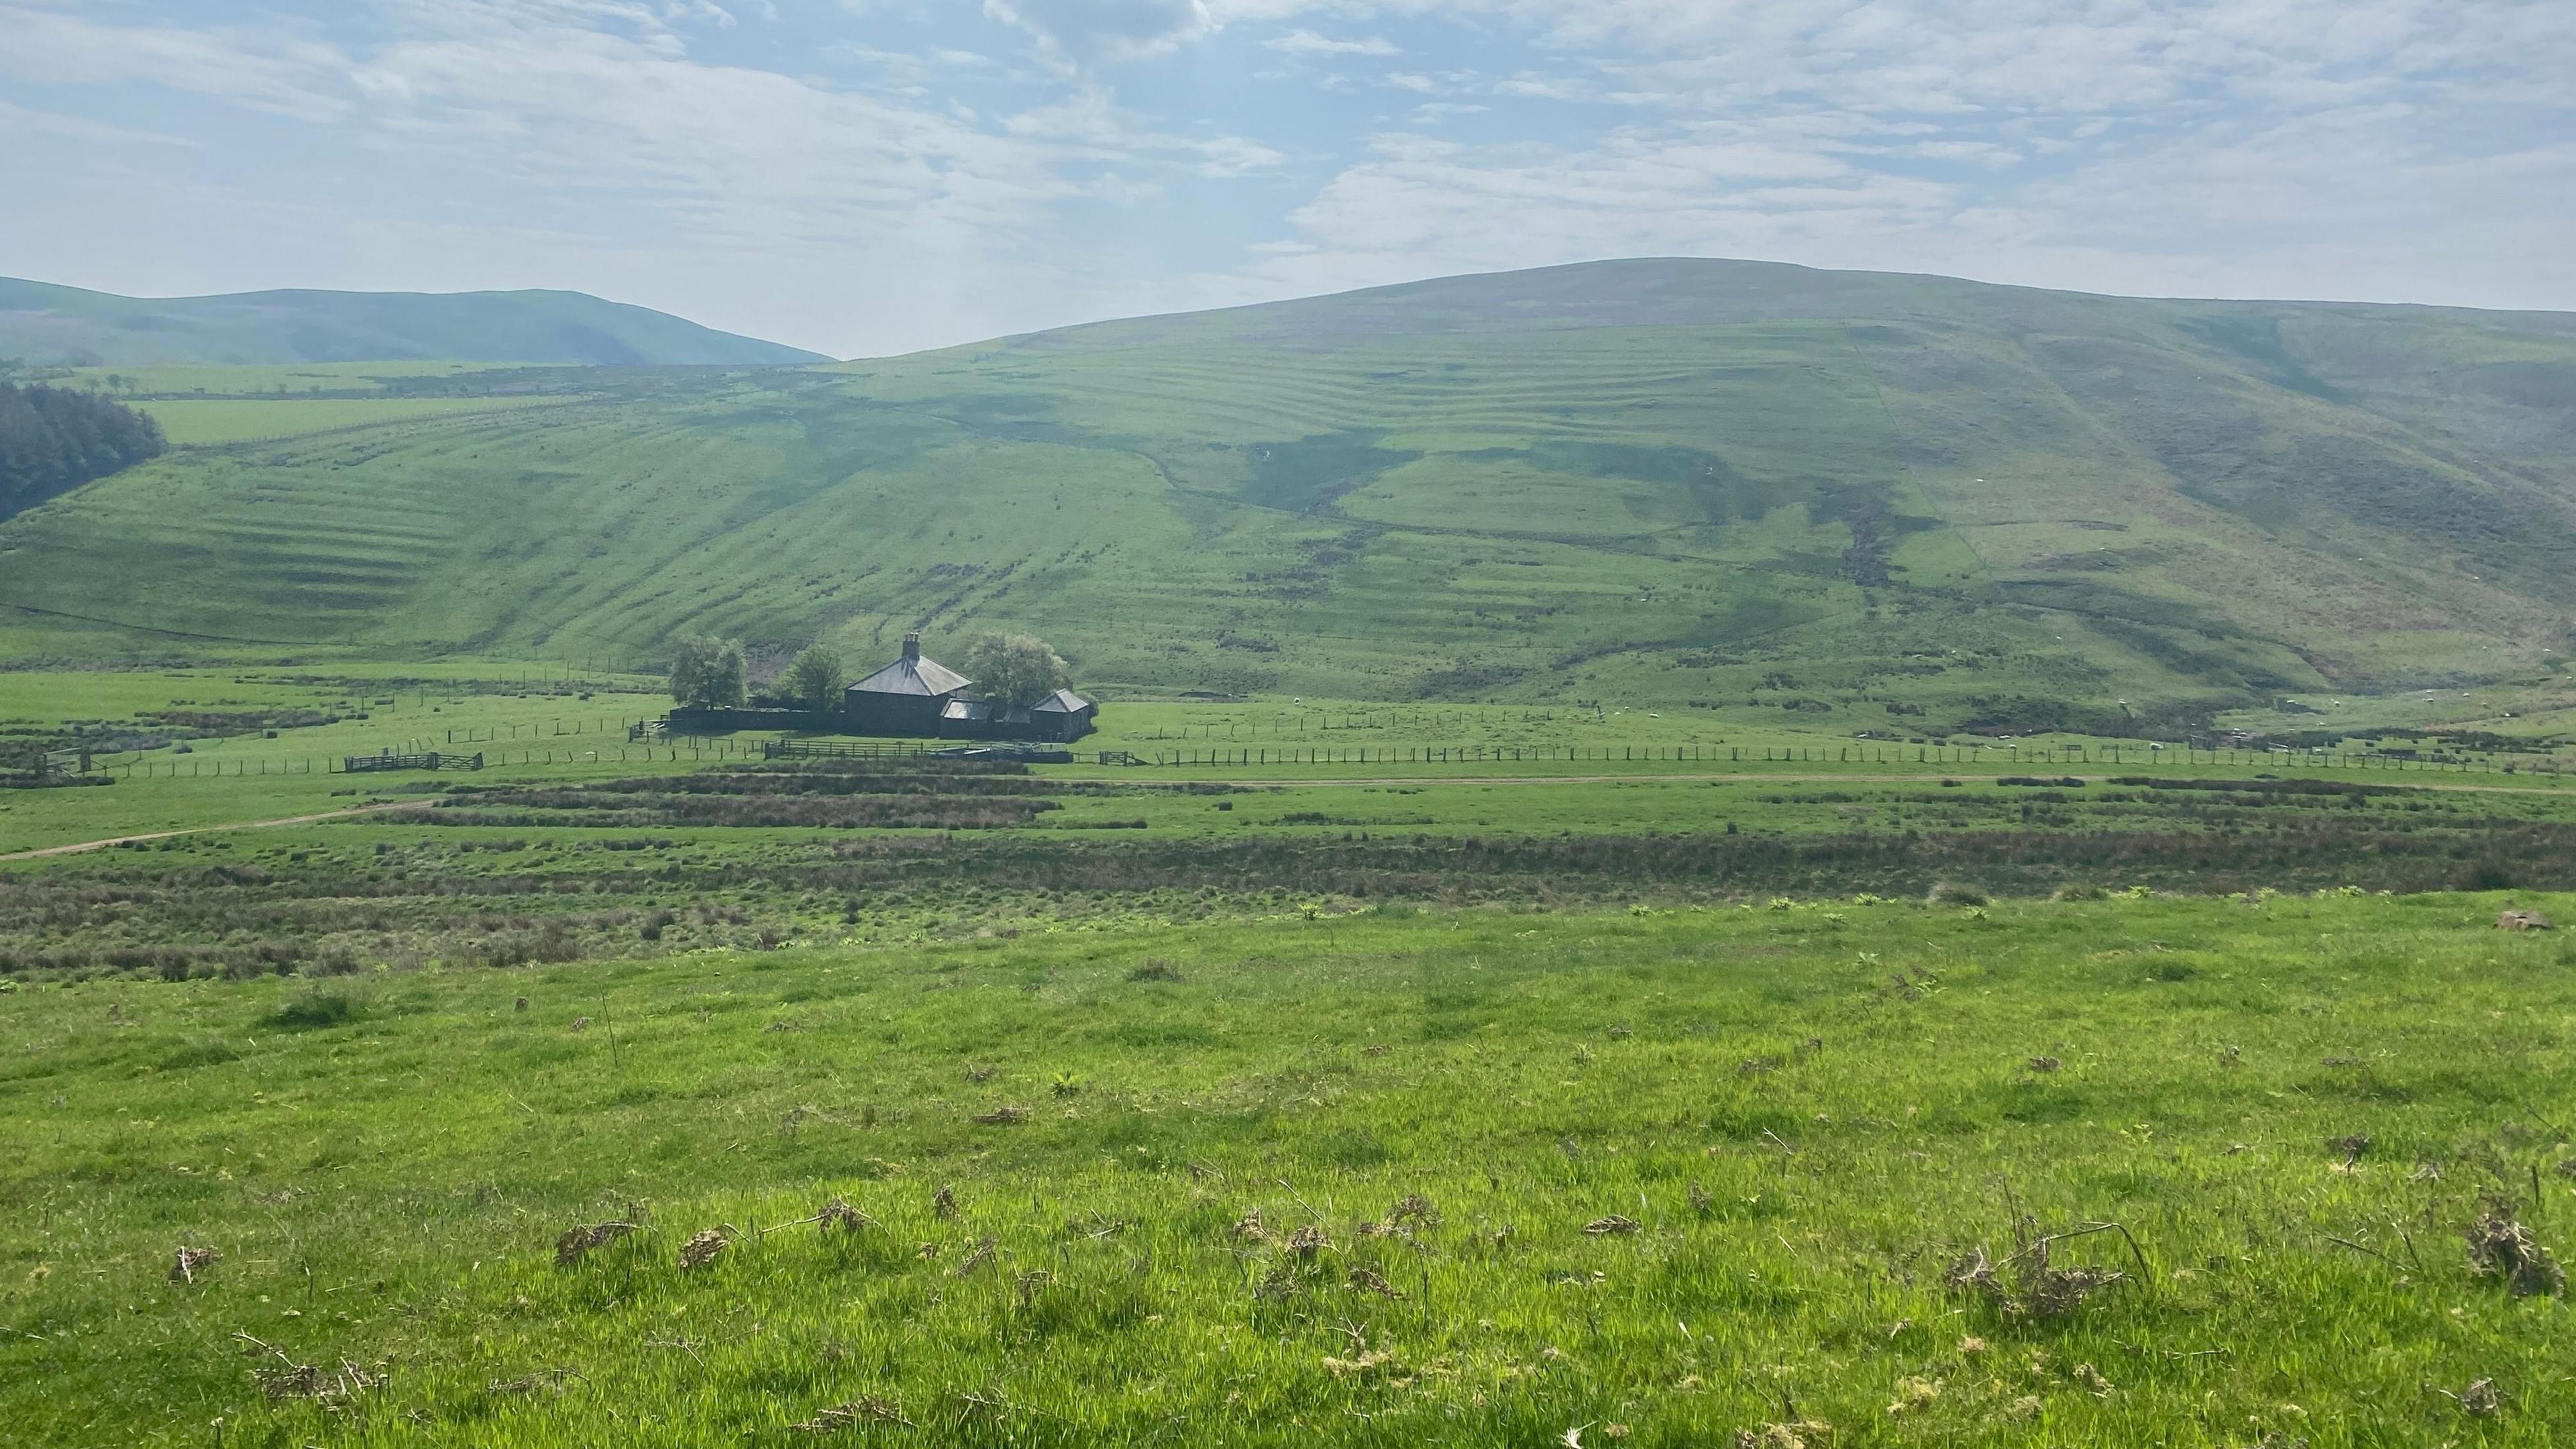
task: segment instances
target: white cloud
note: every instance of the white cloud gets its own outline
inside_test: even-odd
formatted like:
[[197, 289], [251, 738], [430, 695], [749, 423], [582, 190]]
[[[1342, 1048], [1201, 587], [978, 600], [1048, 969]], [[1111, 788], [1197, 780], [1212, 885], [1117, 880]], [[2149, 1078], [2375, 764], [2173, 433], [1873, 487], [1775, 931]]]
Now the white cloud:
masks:
[[1400, 48], [1383, 38], [1371, 37], [1353, 40], [1329, 38], [1307, 29], [1298, 29], [1263, 42], [1266, 48], [1294, 55], [1308, 56], [1339, 55], [1390, 57], [1401, 53]]
[[1211, 33], [1216, 25], [1204, 0], [984, 0], [984, 13], [1033, 35], [1046, 50], [1076, 64], [1132, 60], [1161, 54]]
[[340, 119], [348, 108], [332, 80], [345, 59], [330, 47], [290, 38], [252, 37], [222, 29], [195, 30], [171, 26], [105, 25], [82, 15], [0, 4], [0, 33], [9, 37], [0, 47], [0, 72], [22, 82], [51, 85], [150, 82], [306, 121], [329, 122]]
[[85, 117], [31, 109], [0, 100], [0, 134], [119, 146], [140, 145], [202, 149], [203, 142], [188, 137], [130, 128]]

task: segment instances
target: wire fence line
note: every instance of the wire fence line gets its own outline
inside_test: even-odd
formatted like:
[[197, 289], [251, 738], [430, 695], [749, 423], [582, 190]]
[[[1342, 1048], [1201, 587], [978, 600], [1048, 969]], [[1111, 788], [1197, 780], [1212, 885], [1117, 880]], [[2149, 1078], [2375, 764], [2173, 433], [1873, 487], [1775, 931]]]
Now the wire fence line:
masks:
[[[1907, 765], [1981, 768], [2082, 766], [2095, 769], [2256, 768], [2296, 770], [2559, 776], [2563, 763], [2552, 756], [2530, 755], [2311, 750], [2267, 750], [2112, 744], [2038, 746], [1706, 745], [1371, 745], [1341, 746], [1240, 746], [1232, 748], [1100, 752], [1100, 762], [1159, 768], [1534, 764]], [[485, 768], [748, 761], [780, 754], [768, 741], [714, 737], [678, 737], [667, 740], [481, 751]], [[92, 770], [116, 779], [245, 778], [338, 773], [383, 771], [370, 757], [199, 758], [94, 763]], [[934, 754], [924, 747], [890, 744], [834, 751], [857, 759]]]

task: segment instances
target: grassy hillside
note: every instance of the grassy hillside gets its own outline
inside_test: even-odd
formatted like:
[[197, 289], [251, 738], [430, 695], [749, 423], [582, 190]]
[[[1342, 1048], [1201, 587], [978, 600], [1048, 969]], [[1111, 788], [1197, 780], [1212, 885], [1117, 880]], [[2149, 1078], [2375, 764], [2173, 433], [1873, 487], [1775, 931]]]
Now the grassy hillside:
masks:
[[290, 290], [183, 298], [136, 298], [0, 277], [0, 356], [40, 365], [144, 365], [428, 359], [609, 365], [664, 364], [791, 364], [822, 360], [810, 352], [716, 331], [658, 312], [570, 292], [542, 291], [430, 294]]
[[717, 629], [787, 646], [824, 633], [870, 658], [915, 626], [941, 641], [992, 624], [1042, 631], [1100, 685], [1391, 699], [1594, 699], [1751, 712], [1846, 733], [2176, 723], [2243, 706], [2334, 709], [2337, 696], [2545, 678], [2568, 649], [2576, 486], [2576, 319], [2412, 308], [2140, 301], [1730, 262], [1638, 261], [1468, 278], [1216, 313], [1115, 323], [815, 371], [720, 375], [603, 368], [533, 375], [514, 385], [542, 405], [183, 451], [0, 526], [0, 603], [195, 636], [393, 653], [582, 648], [648, 660], [676, 630]]

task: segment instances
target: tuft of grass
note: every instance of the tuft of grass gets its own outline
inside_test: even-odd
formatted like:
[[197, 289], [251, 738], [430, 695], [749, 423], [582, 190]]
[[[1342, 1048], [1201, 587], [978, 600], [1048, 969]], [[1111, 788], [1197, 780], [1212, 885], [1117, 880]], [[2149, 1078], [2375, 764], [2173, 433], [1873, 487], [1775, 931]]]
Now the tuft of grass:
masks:
[[345, 1025], [365, 1015], [371, 1003], [368, 995], [357, 988], [346, 986], [306, 988], [289, 997], [263, 1019], [263, 1024], [273, 1028], [289, 1030], [319, 1029]]

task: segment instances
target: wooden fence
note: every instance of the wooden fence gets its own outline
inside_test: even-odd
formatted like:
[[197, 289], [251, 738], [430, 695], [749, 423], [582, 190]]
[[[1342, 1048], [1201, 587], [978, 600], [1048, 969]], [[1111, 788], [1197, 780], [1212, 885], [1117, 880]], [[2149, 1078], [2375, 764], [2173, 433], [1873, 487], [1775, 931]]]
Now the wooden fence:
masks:
[[387, 750], [373, 756], [348, 756], [343, 758], [342, 773], [356, 773], [424, 770], [433, 771], [480, 770], [485, 767], [485, 754], [479, 753], [470, 756], [445, 754], [435, 751], [401, 754]]

